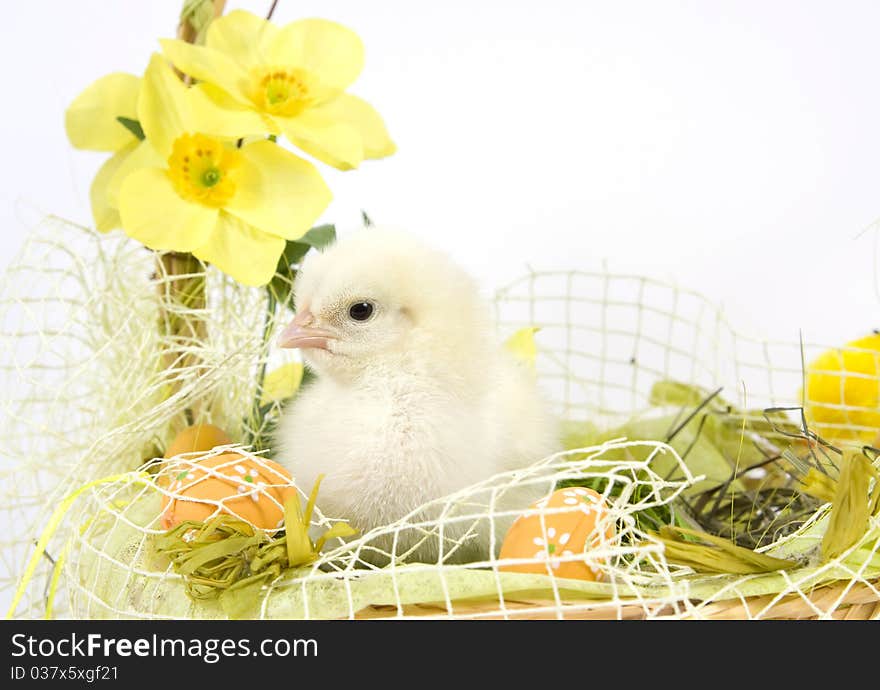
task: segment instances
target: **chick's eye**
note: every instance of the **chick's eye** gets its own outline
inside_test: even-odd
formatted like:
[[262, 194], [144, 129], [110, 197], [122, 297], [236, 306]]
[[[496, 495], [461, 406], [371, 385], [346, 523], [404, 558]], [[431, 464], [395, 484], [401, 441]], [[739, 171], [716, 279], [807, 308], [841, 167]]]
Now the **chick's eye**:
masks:
[[349, 316], [356, 321], [366, 321], [371, 317], [374, 311], [374, 306], [369, 302], [358, 302], [353, 304], [349, 308]]

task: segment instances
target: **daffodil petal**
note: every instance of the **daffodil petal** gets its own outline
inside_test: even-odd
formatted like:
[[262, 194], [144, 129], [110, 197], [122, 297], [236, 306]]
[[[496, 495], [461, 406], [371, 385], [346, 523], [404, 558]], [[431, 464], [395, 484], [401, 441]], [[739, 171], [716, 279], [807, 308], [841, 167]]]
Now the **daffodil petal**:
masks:
[[364, 66], [364, 49], [362, 41], [355, 32], [337, 23], [322, 19], [305, 19], [293, 22], [281, 28], [276, 35], [267, 45], [269, 57], [273, 64], [302, 68], [316, 76], [322, 85], [342, 91], [355, 81]]
[[138, 142], [133, 139], [130, 143], [121, 149], [104, 163], [94, 177], [90, 190], [90, 199], [92, 212], [96, 230], [100, 232], [107, 232], [121, 226], [121, 222], [117, 208], [109, 202], [107, 190], [110, 183], [117, 171], [127, 158], [137, 147]]
[[251, 109], [253, 104], [244, 104], [238, 100], [230, 96], [221, 88], [213, 84], [205, 82], [200, 82], [193, 88], [199, 90], [202, 94], [206, 96], [216, 105], [222, 109], [229, 110], [234, 110]]
[[139, 120], [146, 136], [160, 156], [166, 158], [171, 152], [174, 139], [188, 131], [187, 103], [185, 95], [186, 87], [173, 71], [161, 55], [154, 53], [147, 68], [138, 105]]
[[212, 89], [206, 84], [200, 84], [187, 90], [188, 111], [188, 119], [193, 125], [190, 130], [210, 135], [233, 139], [277, 133], [277, 129], [269, 121], [254, 110], [245, 108], [225, 96], [218, 104], [216, 88]]
[[319, 160], [340, 170], [350, 170], [358, 167], [364, 158], [364, 142], [359, 132], [348, 123], [335, 121], [319, 111], [314, 107], [293, 118], [276, 118], [276, 122], [286, 137], [296, 146]]
[[163, 167], [166, 162], [159, 155], [148, 140], [144, 140], [135, 144], [129, 155], [124, 158], [109, 177], [105, 192], [107, 203], [114, 208], [119, 208], [119, 192], [122, 184], [129, 174], [140, 169], [148, 168]]
[[273, 40], [279, 31], [273, 23], [244, 10], [234, 10], [212, 22], [209, 27], [205, 45], [209, 48], [224, 54], [246, 69], [265, 62], [265, 46]]
[[313, 165], [271, 142], [264, 140], [241, 147], [240, 151], [243, 161], [237, 173], [235, 194], [225, 207], [228, 212], [260, 230], [281, 238], [293, 240], [300, 238], [310, 229], [332, 199], [331, 192]]
[[73, 146], [80, 149], [115, 152], [135, 140], [134, 135], [115, 118], [122, 117], [133, 119], [137, 118], [137, 104], [141, 81], [139, 77], [125, 73], [113, 73], [100, 78], [89, 86], [71, 103], [65, 114], [65, 126], [68, 138]]
[[255, 286], [265, 285], [274, 275], [278, 261], [285, 247], [285, 239], [262, 232], [239, 219], [221, 211], [215, 228], [205, 244], [193, 250], [193, 254], [200, 259], [213, 264], [222, 271], [244, 285]]
[[198, 46], [176, 39], [163, 39], [160, 43], [166, 56], [179, 70], [199, 80], [218, 86], [233, 98], [243, 104], [249, 104], [248, 86], [251, 78], [232, 58], [219, 51], [203, 46]]
[[526, 327], [515, 332], [504, 344], [506, 349], [516, 358], [526, 363], [530, 368], [534, 369], [538, 351], [534, 336], [540, 329], [536, 327]]
[[364, 158], [375, 159], [386, 157], [396, 152], [396, 146], [389, 136], [384, 121], [377, 111], [367, 102], [355, 96], [344, 93], [336, 98], [312, 109], [312, 113], [327, 120], [344, 124], [357, 131], [362, 140]]
[[219, 210], [183, 200], [174, 190], [165, 170], [157, 168], [146, 168], [131, 173], [122, 184], [119, 195], [119, 209], [123, 228], [128, 235], [153, 249], [180, 251], [192, 251], [208, 242], [218, 222]]
[[266, 375], [263, 383], [262, 392], [259, 403], [261, 406], [272, 402], [285, 400], [293, 395], [298, 389], [302, 381], [304, 371], [302, 363], [292, 362], [281, 366]]

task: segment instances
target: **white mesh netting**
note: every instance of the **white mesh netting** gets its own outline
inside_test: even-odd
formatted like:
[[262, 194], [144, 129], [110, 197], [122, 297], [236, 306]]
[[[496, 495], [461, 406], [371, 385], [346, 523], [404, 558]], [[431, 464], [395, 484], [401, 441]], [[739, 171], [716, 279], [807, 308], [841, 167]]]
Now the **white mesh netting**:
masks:
[[[253, 438], [258, 429], [249, 428], [259, 369], [280, 365], [288, 355], [273, 348], [275, 323], [264, 324], [265, 292], [239, 286], [211, 269], [206, 274], [209, 308], [182, 309], [161, 299], [168, 277], [158, 272], [155, 254], [119, 236], [99, 236], [52, 219], [33, 235], [7, 273], [0, 296], [0, 363], [4, 395], [0, 447], [3, 459], [1, 584], [16, 617], [58, 617], [211, 618], [227, 615], [217, 600], [195, 600], [187, 596], [184, 579], [154, 546], [163, 532], [163, 496], [173, 498], [178, 486], [142, 470], [183, 425], [187, 400], [200, 400], [196, 421], [211, 421], [238, 438]], [[840, 557], [821, 563], [815, 554], [829, 511], [824, 505], [800, 528], [761, 546], [761, 551], [799, 559], [796, 569], [757, 575], [700, 575], [666, 561], [662, 544], [645, 530], [638, 516], [645, 510], [666, 509], [701, 478], [672, 446], [655, 440], [611, 438], [560, 453], [448, 497], [393, 524], [345, 542], [331, 539], [316, 562], [270, 579], [244, 616], [272, 618], [408, 617], [712, 617], [722, 615], [843, 617], [880, 602], [880, 526], [874, 521], [864, 538]], [[608, 429], [652, 409], [651, 390], [658, 381], [676, 380], [711, 389], [723, 386], [726, 400], [746, 410], [798, 405], [805, 361], [828, 348], [818, 343], [776, 343], [740, 336], [709, 302], [696, 293], [646, 277], [575, 271], [531, 274], [498, 293], [495, 306], [502, 335], [524, 326], [540, 326], [537, 373], [562, 419]], [[546, 574], [508, 572], [497, 558], [462, 565], [453, 556], [474, 530], [490, 530], [495, 554], [511, 519], [528, 507], [505, 501], [525, 487], [534, 495], [548, 495], [560, 482], [601, 480], [608, 511], [599, 517], [591, 548], [544, 558]], [[441, 544], [438, 563], [409, 563], [397, 545], [408, 532]], [[261, 456], [237, 444], [214, 449], [210, 457], [234, 450], [254, 465], [265, 481], [253, 490], [266, 494], [281, 481]], [[156, 327], [160, 319], [177, 314], [201, 320], [205, 338], [193, 338]], [[602, 575], [597, 582], [555, 577], [560, 562], [583, 560]], [[87, 245], [81, 252], [68, 249], [67, 239], [78, 231]], [[387, 567], [372, 566], [377, 552], [392, 558]], [[844, 418], [840, 425], [858, 429], [862, 417]], [[334, 521], [316, 512], [314, 526], [329, 526]], [[282, 309], [275, 320], [285, 323], [291, 314]]]

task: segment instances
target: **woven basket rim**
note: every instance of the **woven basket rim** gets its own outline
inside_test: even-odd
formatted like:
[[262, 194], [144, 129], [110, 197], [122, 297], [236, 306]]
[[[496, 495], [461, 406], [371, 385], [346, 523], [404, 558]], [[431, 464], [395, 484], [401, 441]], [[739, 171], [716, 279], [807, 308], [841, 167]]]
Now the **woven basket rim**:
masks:
[[[475, 601], [460, 600], [452, 603], [451, 608], [442, 602], [404, 605], [371, 605], [355, 613], [354, 618], [358, 620], [427, 618], [538, 620], [558, 619], [577, 620], [713, 619], [718, 620], [808, 620], [827, 619], [854, 620], [880, 620], [880, 579], [869, 583], [843, 580], [815, 587], [808, 592], [787, 594], [783, 596], [770, 594], [727, 599], [701, 605], [693, 601], [661, 605], [649, 615], [644, 604], [635, 599], [576, 601], [546, 599], [510, 598]], [[552, 606], [553, 612], [546, 611]]]

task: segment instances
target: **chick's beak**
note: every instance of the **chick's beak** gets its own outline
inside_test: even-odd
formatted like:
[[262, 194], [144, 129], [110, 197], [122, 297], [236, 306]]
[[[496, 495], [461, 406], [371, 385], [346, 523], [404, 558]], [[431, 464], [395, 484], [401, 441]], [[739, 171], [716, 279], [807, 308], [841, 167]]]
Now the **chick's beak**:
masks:
[[331, 332], [323, 329], [310, 327], [315, 318], [310, 311], [306, 310], [297, 314], [291, 323], [281, 332], [278, 343], [281, 348], [312, 348], [328, 350], [328, 342], [335, 336]]

